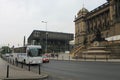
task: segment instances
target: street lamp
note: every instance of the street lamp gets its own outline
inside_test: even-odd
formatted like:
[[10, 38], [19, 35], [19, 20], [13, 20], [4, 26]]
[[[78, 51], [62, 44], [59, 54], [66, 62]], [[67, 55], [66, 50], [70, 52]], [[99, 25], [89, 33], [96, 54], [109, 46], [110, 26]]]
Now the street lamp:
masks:
[[46, 24], [46, 47], [45, 50], [47, 54], [47, 33], [48, 35], [47, 30], [47, 22], [45, 21], [41, 21], [41, 22]]

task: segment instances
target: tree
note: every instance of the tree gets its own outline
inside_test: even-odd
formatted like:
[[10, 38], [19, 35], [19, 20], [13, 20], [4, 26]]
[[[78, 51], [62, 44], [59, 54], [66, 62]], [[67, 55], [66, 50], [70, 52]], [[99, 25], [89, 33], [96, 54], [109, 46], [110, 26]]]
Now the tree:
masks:
[[11, 53], [11, 49], [7, 46], [3, 46], [1, 49], [1, 53], [3, 54], [7, 53]]

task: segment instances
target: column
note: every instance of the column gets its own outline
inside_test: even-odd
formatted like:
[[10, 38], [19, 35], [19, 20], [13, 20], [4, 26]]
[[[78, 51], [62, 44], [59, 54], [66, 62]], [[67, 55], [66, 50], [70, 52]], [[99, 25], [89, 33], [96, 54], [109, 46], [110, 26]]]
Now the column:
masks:
[[113, 1], [114, 0], [110, 1], [109, 5], [110, 3], [110, 24], [112, 25], [114, 22], [115, 10], [115, 2]]

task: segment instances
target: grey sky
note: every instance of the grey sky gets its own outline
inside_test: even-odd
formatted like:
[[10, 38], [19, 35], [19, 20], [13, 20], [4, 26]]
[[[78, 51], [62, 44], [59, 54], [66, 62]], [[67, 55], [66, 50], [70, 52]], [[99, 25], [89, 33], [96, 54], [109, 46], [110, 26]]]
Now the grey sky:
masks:
[[[83, 4], [83, 0], [0, 0], [0, 39], [0, 46], [2, 45], [6, 45], [10, 44], [10, 46], [14, 45], [16, 46], [19, 44], [21, 47], [23, 43], [23, 39], [25, 35], [27, 39], [28, 38], [32, 31], [36, 29], [37, 30], [45, 30], [45, 24], [40, 22], [43, 21], [47, 21], [48, 23], [47, 27], [49, 31], [56, 31], [61, 32], [74, 33], [74, 21], [73, 23], [74, 18], [78, 11], [82, 8]], [[84, 0], [84, 5], [89, 11], [97, 7], [106, 2], [106, 0]]]

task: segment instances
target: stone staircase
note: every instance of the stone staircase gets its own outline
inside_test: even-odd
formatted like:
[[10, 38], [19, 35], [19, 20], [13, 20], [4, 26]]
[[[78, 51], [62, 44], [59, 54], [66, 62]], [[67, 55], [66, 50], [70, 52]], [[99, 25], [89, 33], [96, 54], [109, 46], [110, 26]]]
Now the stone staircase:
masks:
[[70, 53], [71, 57], [74, 58], [78, 58], [82, 57], [81, 51], [82, 52], [85, 48], [85, 46], [78, 46], [74, 48]]

